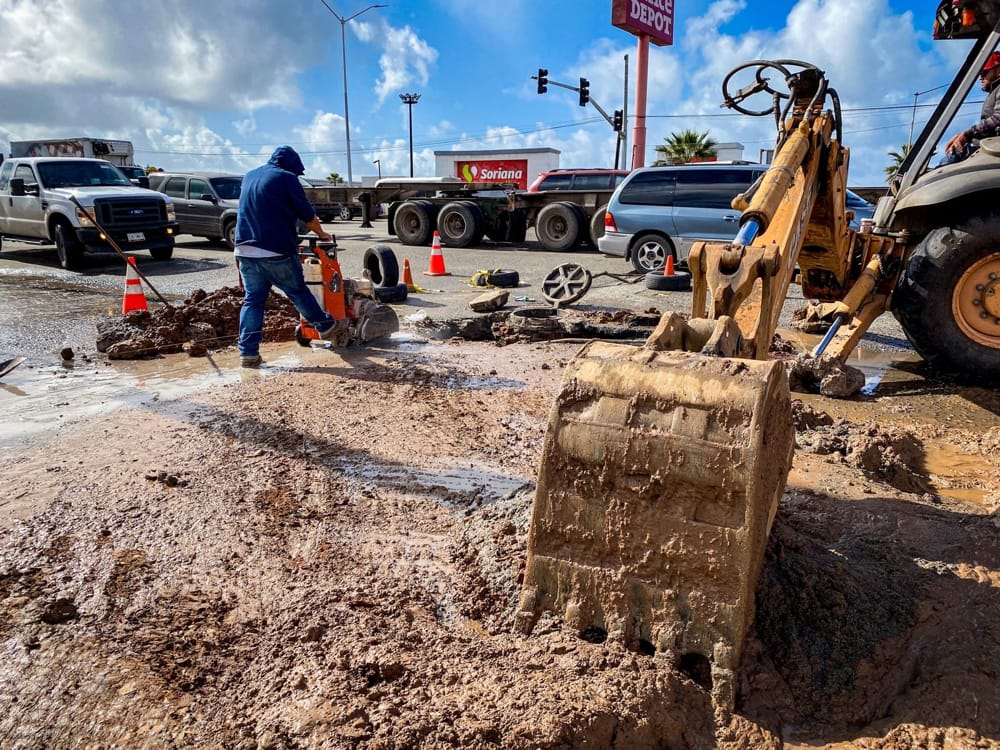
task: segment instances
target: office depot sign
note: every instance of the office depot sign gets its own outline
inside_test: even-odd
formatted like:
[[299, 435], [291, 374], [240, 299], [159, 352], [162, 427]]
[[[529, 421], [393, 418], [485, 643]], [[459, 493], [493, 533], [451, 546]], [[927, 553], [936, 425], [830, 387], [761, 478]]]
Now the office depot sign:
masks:
[[672, 45], [673, 35], [674, 0], [612, 0], [612, 25], [635, 35], [648, 34], [652, 42], [660, 46]]
[[466, 182], [505, 183], [515, 184], [519, 189], [527, 189], [527, 159], [505, 160], [486, 159], [473, 161], [455, 161], [456, 175]]

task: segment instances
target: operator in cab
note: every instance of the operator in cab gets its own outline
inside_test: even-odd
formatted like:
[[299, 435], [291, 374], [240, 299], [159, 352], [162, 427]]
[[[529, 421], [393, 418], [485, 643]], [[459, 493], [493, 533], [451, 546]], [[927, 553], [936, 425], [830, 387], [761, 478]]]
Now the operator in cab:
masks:
[[995, 51], [987, 59], [980, 74], [981, 89], [987, 93], [982, 107], [980, 120], [970, 127], [950, 139], [945, 147], [946, 154], [938, 166], [943, 166], [955, 163], [967, 158], [979, 148], [979, 139], [1000, 135], [1000, 51]]

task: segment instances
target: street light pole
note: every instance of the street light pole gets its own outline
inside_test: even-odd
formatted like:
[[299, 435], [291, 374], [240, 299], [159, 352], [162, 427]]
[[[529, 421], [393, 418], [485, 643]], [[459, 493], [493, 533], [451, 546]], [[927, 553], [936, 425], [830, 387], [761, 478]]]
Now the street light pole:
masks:
[[377, 166], [378, 172], [378, 179], [381, 180], [381, 159], [377, 159], [372, 162]]
[[417, 93], [406, 93], [399, 95], [402, 102], [408, 106], [409, 110], [409, 139], [410, 177], [414, 177], [413, 144], [412, 106], [418, 102], [421, 95]]
[[325, 0], [321, 0], [326, 8], [337, 18], [341, 25], [342, 37], [342, 59], [344, 94], [344, 110], [346, 134], [347, 167], [348, 175], [348, 187], [353, 187], [353, 180], [351, 154], [348, 94], [348, 83], [346, 53], [346, 23], [361, 15], [371, 9], [388, 7], [383, 4], [371, 5], [348, 17], [342, 17], [327, 4]]
[[914, 92], [914, 100], [909, 135], [907, 142], [908, 146], [912, 146], [912, 141], [918, 97], [924, 94], [938, 90], [948, 85], [949, 84], [944, 84], [924, 91]]

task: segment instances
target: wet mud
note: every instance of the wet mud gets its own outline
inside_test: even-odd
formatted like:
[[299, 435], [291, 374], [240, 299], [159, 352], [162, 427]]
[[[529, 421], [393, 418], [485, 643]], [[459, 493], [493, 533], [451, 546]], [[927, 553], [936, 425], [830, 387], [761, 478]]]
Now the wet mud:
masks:
[[[793, 407], [797, 445], [788, 484], [775, 517], [755, 595], [756, 612], [736, 674], [736, 707], [731, 716], [716, 712], [702, 676], [614, 641], [591, 643], [546, 613], [528, 636], [513, 629], [525, 566], [528, 518], [549, 412], [575, 345], [555, 342], [508, 345], [456, 342], [304, 352], [297, 367], [266, 366], [214, 387], [80, 419], [48, 435], [5, 445], [0, 497], [39, 497], [33, 514], [0, 530], [0, 747], [467, 748], [990, 748], [1000, 746], [1000, 544], [1000, 491], [994, 469], [1000, 456], [1000, 410], [989, 396], [963, 401], [942, 389], [909, 381], [898, 391], [846, 402], [803, 395]], [[945, 464], [961, 465], [964, 486]]]

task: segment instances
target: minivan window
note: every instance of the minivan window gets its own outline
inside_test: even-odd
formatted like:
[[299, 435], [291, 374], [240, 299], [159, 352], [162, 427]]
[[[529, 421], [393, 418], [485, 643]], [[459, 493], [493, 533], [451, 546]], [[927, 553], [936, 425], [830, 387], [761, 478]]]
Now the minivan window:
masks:
[[731, 208], [731, 201], [738, 194], [744, 192], [755, 179], [754, 173], [749, 170], [738, 170], [714, 168], [692, 170], [677, 170], [677, 184], [674, 200], [674, 204], [694, 208], [705, 208], [726, 209]]
[[623, 204], [658, 205], [663, 206], [672, 205], [676, 178], [676, 173], [665, 171], [651, 171], [643, 173], [634, 174], [631, 180], [623, 187], [619, 196], [619, 202]]

